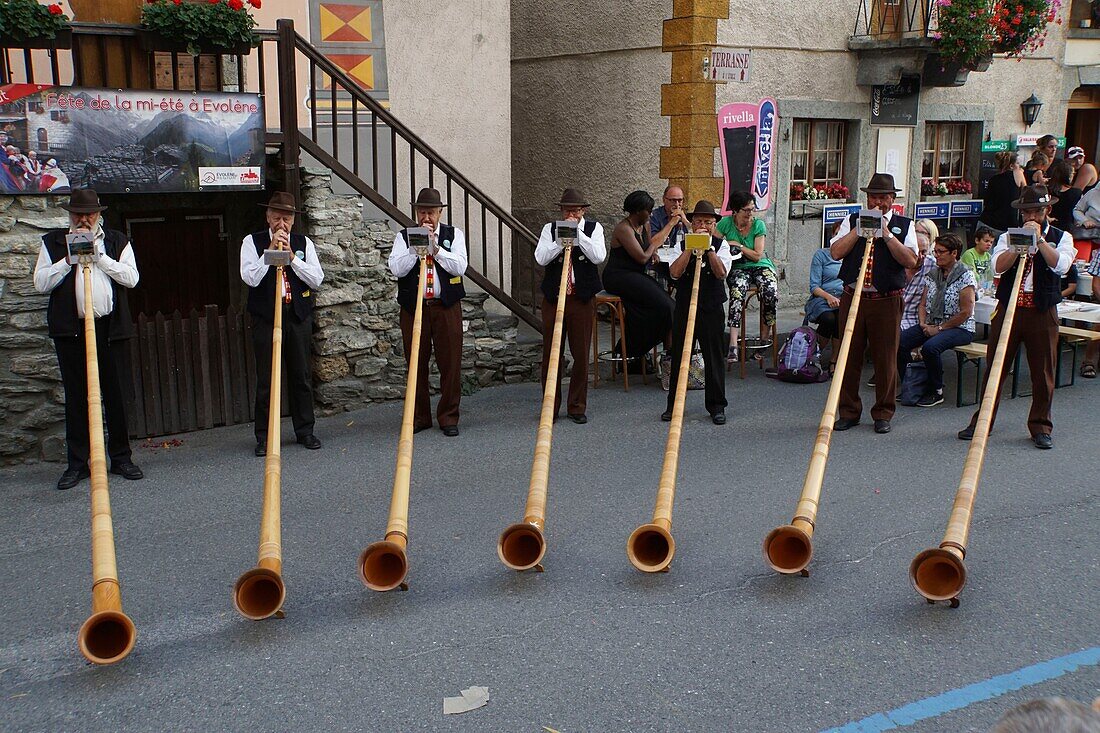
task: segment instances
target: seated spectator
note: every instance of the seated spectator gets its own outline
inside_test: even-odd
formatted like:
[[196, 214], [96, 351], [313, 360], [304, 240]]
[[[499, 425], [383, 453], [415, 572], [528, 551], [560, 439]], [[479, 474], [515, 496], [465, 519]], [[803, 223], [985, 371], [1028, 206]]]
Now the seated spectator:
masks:
[[1089, 240], [1100, 239], [1100, 186], [1097, 186], [1084, 194], [1073, 209], [1073, 218], [1077, 227], [1071, 231], [1074, 239], [1085, 239]]
[[1061, 278], [1060, 288], [1063, 299], [1071, 299], [1076, 294], [1079, 274], [1075, 263], [1071, 265], [1065, 276]]
[[841, 261], [833, 259], [829, 247], [817, 249], [812, 259], [810, 269], [810, 297], [805, 305], [806, 321], [816, 323], [818, 335], [823, 339], [828, 339], [831, 347], [829, 369], [831, 375], [837, 357], [839, 340], [838, 313], [843, 284], [839, 276]]
[[1081, 191], [1071, 186], [1073, 175], [1072, 166], [1067, 161], [1060, 159], [1052, 162], [1048, 169], [1048, 187], [1056, 199], [1051, 208], [1050, 217], [1055, 221], [1056, 226], [1066, 231], [1071, 231], [1074, 223], [1073, 212], [1081, 197]]
[[1028, 185], [1046, 185], [1046, 172], [1052, 161], [1050, 157], [1040, 149], [1036, 149], [1025, 167], [1025, 177]]
[[1059, 697], [1053, 697], [1034, 700], [1018, 705], [1004, 714], [989, 733], [1100, 733], [1100, 716], [1097, 712], [1095, 701], [1092, 709], [1079, 702]]
[[728, 324], [730, 328], [730, 343], [728, 355], [730, 361], [739, 361], [738, 340], [749, 288], [753, 286], [757, 288], [763, 319], [760, 328], [762, 346], [767, 342], [777, 318], [778, 294], [778, 278], [775, 266], [765, 253], [767, 231], [763, 219], [754, 216], [755, 200], [752, 194], [742, 191], [735, 191], [730, 196], [729, 207], [732, 213], [721, 220], [716, 227], [717, 233], [729, 242], [732, 255], [742, 255], [734, 263], [728, 272], [729, 298]]
[[1100, 177], [1095, 166], [1086, 162], [1084, 149], [1078, 146], [1067, 148], [1065, 159], [1073, 166], [1074, 174], [1072, 186], [1082, 191], [1086, 192], [1096, 185]]
[[919, 219], [914, 224], [918, 245], [919, 255], [915, 268], [905, 270], [906, 284], [902, 293], [902, 314], [901, 327], [902, 331], [918, 324], [917, 312], [924, 286], [924, 278], [935, 269], [935, 260], [929, 253], [930, 244], [939, 236], [938, 227], [934, 222], [928, 219]]
[[[1100, 341], [1089, 341], [1080, 371], [1081, 375], [1086, 378], [1095, 378], [1097, 361], [1100, 356]], [[1092, 254], [1088, 270], [1092, 280], [1092, 298], [1094, 302], [1100, 302], [1100, 249], [1095, 249]]]
[[970, 268], [980, 286], [984, 283], [992, 280], [992, 274], [990, 270], [991, 250], [997, 234], [992, 230], [983, 228], [978, 230], [975, 235], [973, 247], [965, 251], [959, 260]]
[[916, 404], [923, 407], [931, 407], [943, 402], [943, 370], [941, 356], [943, 352], [953, 347], [970, 343], [973, 339], [975, 327], [974, 312], [977, 285], [972, 271], [958, 260], [963, 244], [957, 235], [948, 233], [937, 238], [933, 248], [935, 268], [925, 279], [925, 288], [919, 304], [919, 323], [901, 332], [898, 359], [898, 371], [904, 375], [912, 350], [920, 346], [927, 376], [925, 392]]

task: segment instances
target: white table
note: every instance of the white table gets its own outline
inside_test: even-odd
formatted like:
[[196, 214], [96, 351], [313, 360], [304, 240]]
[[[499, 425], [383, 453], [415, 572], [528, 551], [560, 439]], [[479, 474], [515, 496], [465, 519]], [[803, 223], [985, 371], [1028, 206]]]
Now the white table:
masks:
[[[1064, 301], [1058, 305], [1058, 317], [1062, 319], [1096, 324], [1100, 324], [1100, 304], [1088, 303], [1077, 301]], [[977, 322], [983, 324], [989, 324], [994, 310], [997, 304], [997, 299], [987, 296], [983, 296], [976, 302], [974, 315]]]

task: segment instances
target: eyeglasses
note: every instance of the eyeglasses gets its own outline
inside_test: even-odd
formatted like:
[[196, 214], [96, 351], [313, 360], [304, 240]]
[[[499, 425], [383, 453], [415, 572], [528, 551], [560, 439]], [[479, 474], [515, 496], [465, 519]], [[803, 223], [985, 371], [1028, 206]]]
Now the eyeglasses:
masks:
[[684, 200], [684, 198], [679, 198], [665, 197], [665, 200], [670, 202], [677, 203], [682, 203]]
[[742, 213], [752, 213], [756, 210], [754, 206], [750, 206], [752, 207], [747, 207], [739, 209], [738, 211]]
[[938, 248], [934, 248], [933, 251], [934, 255], [941, 256], [949, 254], [950, 252], [949, 250]]

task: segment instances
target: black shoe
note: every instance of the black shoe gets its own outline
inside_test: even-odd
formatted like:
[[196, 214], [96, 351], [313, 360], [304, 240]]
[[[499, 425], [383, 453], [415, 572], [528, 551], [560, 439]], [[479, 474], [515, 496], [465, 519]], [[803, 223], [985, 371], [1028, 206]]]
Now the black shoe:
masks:
[[668, 409], [661, 414], [661, 420], [665, 422], [671, 422], [673, 412], [672, 409]]
[[86, 468], [68, 468], [62, 475], [58, 481], [56, 489], [65, 490], [75, 487], [80, 481], [90, 476], [90, 471]]
[[860, 424], [860, 419], [842, 419], [837, 420], [834, 424], [833, 429], [836, 431], [845, 431]]
[[586, 424], [587, 420], [586, 415], [582, 413], [578, 414], [568, 414], [568, 416], [574, 423], [579, 424]]
[[889, 433], [891, 430], [891, 425], [889, 420], [881, 419], [874, 420], [874, 429], [875, 433], [882, 434]]
[[968, 425], [967, 427], [957, 433], [957, 437], [961, 440], [968, 441], [972, 440], [974, 435], [975, 430], [973, 425]]
[[297, 438], [297, 442], [307, 449], [314, 450], [321, 448], [322, 444], [320, 440], [312, 434]]
[[1053, 443], [1050, 434], [1044, 434], [1040, 433], [1032, 436], [1032, 440], [1036, 447], [1040, 449], [1053, 449]]
[[125, 462], [115, 462], [110, 469], [110, 473], [119, 475], [128, 480], [139, 480], [145, 477], [141, 469], [131, 462], [127, 461]]
[[414, 426], [413, 431], [414, 434], [421, 432], [428, 429], [432, 427], [432, 424], [428, 424], [419, 426]]
[[267, 454], [266, 442], [257, 442], [254, 453], [258, 457], [265, 457]]
[[945, 402], [942, 393], [930, 393], [924, 395], [917, 401], [916, 405], [922, 407], [932, 407]]
[[726, 416], [724, 411], [718, 411], [711, 415], [712, 422], [717, 425], [724, 425], [726, 422]]
[[459, 435], [459, 430], [457, 425], [450, 425], [448, 426], [442, 426], [441, 429], [444, 435], [448, 437], [454, 437]]

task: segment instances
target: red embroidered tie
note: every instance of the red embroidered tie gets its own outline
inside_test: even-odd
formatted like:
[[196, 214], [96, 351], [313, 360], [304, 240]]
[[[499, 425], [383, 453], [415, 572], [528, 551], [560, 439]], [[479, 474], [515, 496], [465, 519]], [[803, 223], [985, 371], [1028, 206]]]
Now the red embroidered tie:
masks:
[[280, 269], [281, 273], [284, 293], [284, 303], [289, 304], [292, 302], [292, 293], [289, 280], [285, 268]]
[[873, 267], [875, 247], [873, 240], [869, 240], [866, 246], [870, 247], [870, 254], [868, 255], [867, 266], [863, 282], [863, 287], [868, 288], [873, 287]]
[[1034, 294], [1034, 288], [1030, 291], [1025, 291], [1024, 286], [1033, 269], [1033, 257], [1027, 254], [1024, 272], [1016, 306], [1030, 308], [1035, 307]]
[[571, 262], [564, 262], [564, 256], [563, 259], [563, 266], [569, 267], [567, 282], [566, 295], [569, 296], [574, 294], [574, 280], [573, 271], [571, 266]]
[[426, 279], [425, 298], [429, 300], [435, 298], [434, 287], [434, 257], [430, 254], [426, 254]]

